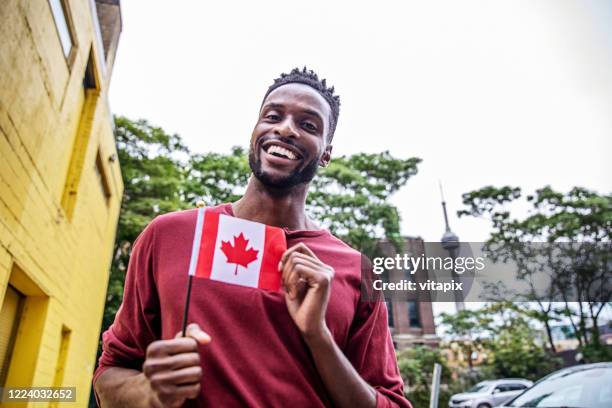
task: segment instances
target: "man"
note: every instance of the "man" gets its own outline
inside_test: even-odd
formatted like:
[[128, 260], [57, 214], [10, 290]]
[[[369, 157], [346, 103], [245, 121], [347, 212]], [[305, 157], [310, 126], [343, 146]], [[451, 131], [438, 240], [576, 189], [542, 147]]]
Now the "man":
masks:
[[127, 274], [123, 302], [112, 326], [103, 335], [103, 353], [93, 379], [96, 395], [101, 407], [175, 407], [185, 405], [223, 407], [411, 407], [403, 397], [403, 389], [387, 324], [385, 303], [360, 301], [361, 255], [323, 229], [305, 215], [305, 201], [309, 185], [319, 166], [327, 166], [331, 158], [331, 144], [339, 113], [340, 98], [315, 73], [305, 69], [281, 75], [267, 91], [250, 141], [249, 162], [253, 173], [244, 196], [235, 203], [221, 205], [207, 210], [284, 228], [289, 249], [284, 253], [279, 265], [283, 291], [271, 292], [205, 279], [194, 280], [187, 338], [179, 335], [196, 210], [179, 211], [158, 217], [142, 232], [134, 246]]

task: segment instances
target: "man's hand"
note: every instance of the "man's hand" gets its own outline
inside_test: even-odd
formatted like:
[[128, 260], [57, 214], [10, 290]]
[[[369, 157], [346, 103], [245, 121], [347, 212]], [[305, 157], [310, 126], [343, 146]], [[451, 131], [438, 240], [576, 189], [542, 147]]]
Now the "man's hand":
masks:
[[310, 350], [319, 373], [336, 406], [341, 407], [374, 407], [376, 403], [376, 392], [357, 372], [335, 342], [325, 322], [325, 314], [330, 294], [334, 271], [332, 267], [321, 262], [311, 250], [302, 242], [286, 250], [279, 264], [279, 268], [282, 272], [282, 283], [286, 293], [285, 297], [288, 310]]
[[307, 340], [330, 335], [325, 321], [325, 315], [334, 273], [333, 268], [321, 262], [311, 250], [304, 243], [299, 243], [286, 251], [283, 255], [279, 264], [279, 268], [282, 272], [282, 283], [286, 293], [285, 299], [289, 313], [303, 336]]
[[191, 323], [186, 330], [186, 337], [182, 337], [180, 332], [172, 340], [161, 340], [153, 342], [147, 347], [146, 358], [143, 367], [143, 372], [148, 381], [152, 392], [150, 405], [154, 407], [180, 407], [188, 399], [197, 397], [200, 390], [200, 383], [202, 372], [198, 350], [198, 344], [208, 344], [211, 340], [210, 336], [200, 329], [198, 325]]

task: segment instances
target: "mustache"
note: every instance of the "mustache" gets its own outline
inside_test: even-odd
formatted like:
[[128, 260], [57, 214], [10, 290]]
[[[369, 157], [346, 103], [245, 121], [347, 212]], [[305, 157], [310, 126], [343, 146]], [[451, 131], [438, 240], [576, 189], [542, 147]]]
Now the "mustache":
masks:
[[268, 141], [272, 140], [279, 141], [286, 144], [291, 146], [297, 150], [300, 154], [303, 159], [306, 155], [303, 148], [298, 144], [296, 143], [294, 139], [282, 136], [278, 136], [266, 135], [259, 139], [258, 143], [259, 147]]

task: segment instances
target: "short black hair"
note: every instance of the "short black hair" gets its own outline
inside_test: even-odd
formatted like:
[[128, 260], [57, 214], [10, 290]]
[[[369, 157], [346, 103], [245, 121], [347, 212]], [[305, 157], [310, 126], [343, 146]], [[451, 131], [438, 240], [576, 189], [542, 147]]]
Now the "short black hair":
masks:
[[334, 95], [334, 86], [327, 88], [326, 79], [319, 79], [318, 75], [315, 72], [304, 67], [301, 71], [299, 68], [295, 68], [288, 74], [283, 72], [279, 77], [275, 79], [273, 83], [268, 89], [263, 99], [264, 101], [270, 93], [281, 86], [291, 83], [298, 83], [308, 85], [319, 93], [328, 103], [331, 109], [330, 122], [329, 140], [331, 143], [336, 127], [340, 110], [340, 98], [338, 95]]

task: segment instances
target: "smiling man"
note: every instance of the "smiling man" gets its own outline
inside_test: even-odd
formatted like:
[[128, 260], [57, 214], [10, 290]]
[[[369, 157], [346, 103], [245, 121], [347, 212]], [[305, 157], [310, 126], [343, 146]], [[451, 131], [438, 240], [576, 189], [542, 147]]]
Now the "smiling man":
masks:
[[103, 352], [94, 376], [94, 388], [101, 407], [171, 407], [184, 406], [241, 407], [411, 407], [403, 395], [403, 389], [388, 328], [385, 303], [360, 301], [361, 254], [349, 247], [305, 214], [305, 202], [309, 185], [319, 167], [327, 166], [331, 159], [332, 141], [339, 114], [339, 98], [315, 73], [305, 69], [281, 75], [266, 92], [250, 142], [249, 163], [253, 173], [244, 196], [240, 200], [207, 210], [283, 228], [289, 248], [283, 255], [279, 268], [282, 274], [283, 291], [271, 292], [209, 280], [194, 280], [189, 324], [185, 339], [179, 335], [196, 210], [180, 211], [157, 217], [141, 234], [134, 246], [126, 278], [123, 302], [113, 324], [103, 335]]

